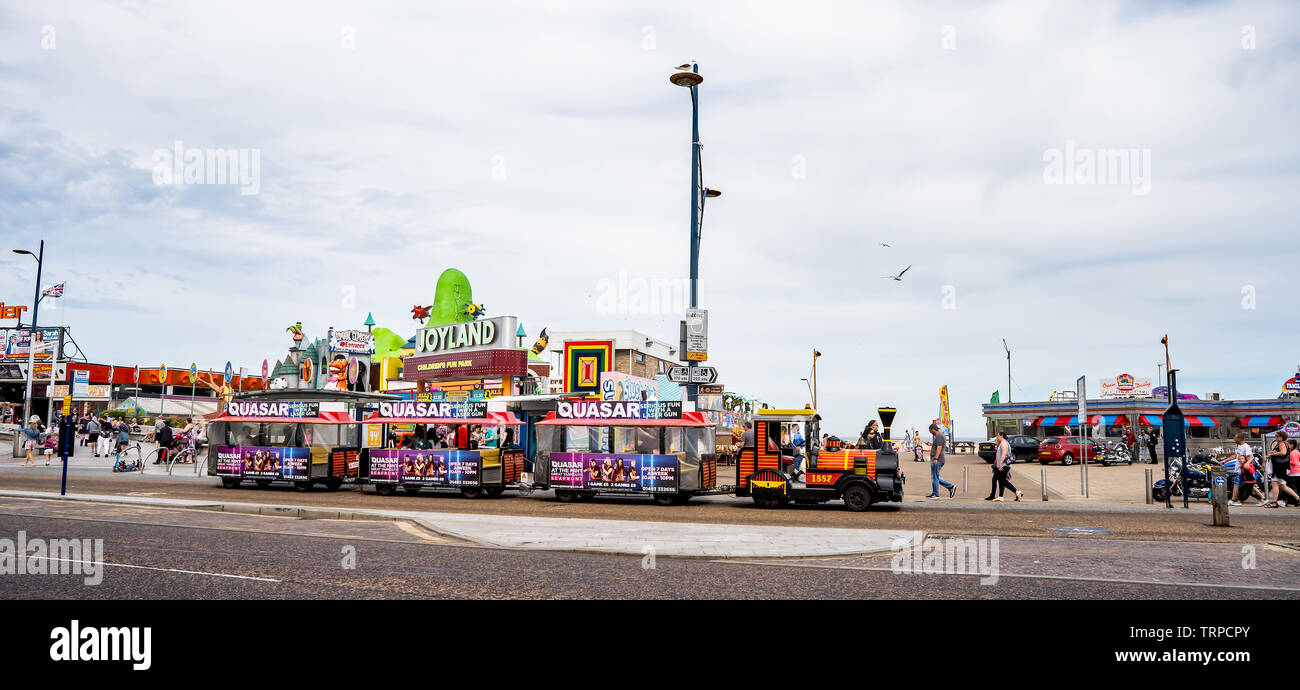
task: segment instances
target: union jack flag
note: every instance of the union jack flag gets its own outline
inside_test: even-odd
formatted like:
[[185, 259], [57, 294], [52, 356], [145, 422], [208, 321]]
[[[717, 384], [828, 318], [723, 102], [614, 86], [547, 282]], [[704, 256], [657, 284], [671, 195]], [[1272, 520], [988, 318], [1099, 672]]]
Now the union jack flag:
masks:
[[61, 283], [45, 289], [42, 293], [43, 296], [47, 296], [55, 298], [61, 298], [64, 293], [65, 283]]

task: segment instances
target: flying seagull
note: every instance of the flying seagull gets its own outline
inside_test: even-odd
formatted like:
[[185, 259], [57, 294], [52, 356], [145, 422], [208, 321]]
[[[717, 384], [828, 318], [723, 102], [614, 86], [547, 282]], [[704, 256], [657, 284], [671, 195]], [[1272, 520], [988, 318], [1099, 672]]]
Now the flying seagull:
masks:
[[881, 279], [892, 279], [896, 281], [901, 281], [902, 276], [909, 270], [911, 266], [909, 265], [898, 274], [893, 276], [882, 276]]
[[879, 243], [880, 246], [887, 247], [891, 247], [891, 245], [886, 243]]

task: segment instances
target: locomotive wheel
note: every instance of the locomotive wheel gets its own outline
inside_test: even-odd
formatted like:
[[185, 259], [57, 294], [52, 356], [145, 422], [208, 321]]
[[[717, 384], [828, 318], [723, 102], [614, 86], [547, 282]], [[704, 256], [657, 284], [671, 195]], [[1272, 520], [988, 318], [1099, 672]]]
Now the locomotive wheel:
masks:
[[468, 486], [461, 488], [462, 497], [470, 499], [477, 499], [483, 495], [483, 489], [479, 486]]
[[595, 499], [597, 493], [593, 491], [579, 493], [578, 497], [583, 501], [591, 501]]
[[419, 485], [405, 485], [401, 488], [408, 494], [414, 495], [420, 492], [421, 488]]
[[258, 487], [266, 487], [271, 485], [272, 480], [268, 479], [259, 479], [254, 481]]
[[847, 507], [854, 512], [860, 512], [868, 509], [872, 503], [872, 498], [870, 490], [861, 484], [853, 484], [845, 490], [842, 497]]
[[340, 489], [344, 483], [342, 478], [332, 478], [325, 481], [324, 486], [330, 491], [336, 491]]
[[488, 496], [493, 498], [500, 497], [503, 493], [506, 487], [500, 486], [493, 486], [485, 489]]
[[307, 492], [312, 490], [312, 482], [308, 481], [294, 481], [294, 488], [298, 491], [303, 492]]
[[754, 494], [753, 498], [756, 504], [762, 508], [780, 508], [785, 502], [785, 496], [765, 494]]
[[387, 483], [376, 483], [374, 486], [377, 494], [385, 496], [390, 496], [396, 494], [396, 485]]
[[571, 502], [575, 500], [577, 496], [577, 493], [571, 490], [556, 489], [555, 492], [555, 498], [561, 502]]
[[241, 480], [237, 478], [229, 477], [222, 477], [222, 487], [229, 489], [234, 489], [240, 487]]

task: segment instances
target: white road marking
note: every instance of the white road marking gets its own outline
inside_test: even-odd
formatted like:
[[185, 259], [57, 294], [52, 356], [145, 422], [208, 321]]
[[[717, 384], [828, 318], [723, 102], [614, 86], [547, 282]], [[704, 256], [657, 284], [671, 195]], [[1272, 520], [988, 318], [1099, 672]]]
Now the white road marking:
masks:
[[[156, 571], [229, 578], [278, 583], [283, 582], [278, 579], [209, 572], [167, 568], [162, 568], [138, 565], [105, 562], [99, 565], [118, 567], [152, 570]], [[95, 565], [95, 562], [82, 560], [46, 557], [42, 556], [28, 556], [29, 559], [38, 559], [90, 565]]]

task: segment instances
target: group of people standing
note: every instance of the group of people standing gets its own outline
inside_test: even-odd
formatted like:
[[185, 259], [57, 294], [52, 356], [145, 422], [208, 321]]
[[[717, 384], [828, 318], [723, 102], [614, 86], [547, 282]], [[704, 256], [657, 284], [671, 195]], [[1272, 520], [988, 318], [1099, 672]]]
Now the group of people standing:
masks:
[[[80, 447], [91, 446], [95, 457], [107, 456], [124, 448], [129, 441], [130, 426], [123, 419], [116, 420], [88, 412], [74, 421]], [[45, 456], [45, 465], [49, 465], [58, 447], [59, 426], [58, 420], [48, 426], [42, 425], [40, 417], [33, 415], [21, 432], [26, 456], [23, 466], [35, 466], [34, 454], [39, 447]]]

